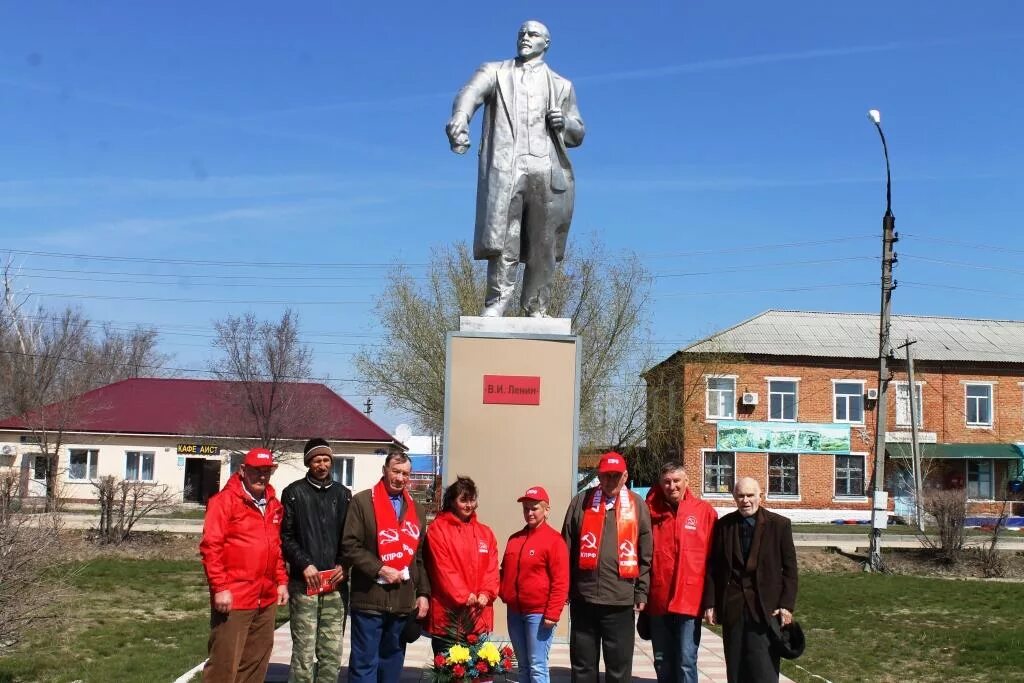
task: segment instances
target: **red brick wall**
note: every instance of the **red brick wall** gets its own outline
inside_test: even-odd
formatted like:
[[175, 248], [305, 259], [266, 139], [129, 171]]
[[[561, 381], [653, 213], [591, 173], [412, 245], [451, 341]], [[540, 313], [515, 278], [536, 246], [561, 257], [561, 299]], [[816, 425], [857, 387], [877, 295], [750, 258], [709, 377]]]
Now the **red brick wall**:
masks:
[[[736, 420], [768, 421], [768, 377], [798, 378], [797, 422], [832, 423], [834, 407], [833, 380], [863, 380], [865, 389], [877, 388], [877, 365], [864, 361], [796, 358], [787, 362], [755, 360], [728, 363], [684, 362], [680, 370], [683, 389], [676, 395], [693, 395], [688, 405], [676, 407], [673, 414], [684, 434], [684, 461], [694, 492], [701, 491], [703, 479], [702, 450], [715, 450], [717, 423], [705, 416], [705, 392], [686, 390], [702, 383], [706, 374], [736, 376]], [[1024, 441], [1024, 390], [1018, 382], [1024, 381], [1024, 372], [1004, 371], [918, 362], [914, 380], [923, 384], [923, 422], [918, 428], [924, 432], [935, 432], [938, 442], [1006, 443]], [[767, 505], [774, 508], [871, 509], [868, 498], [848, 499], [834, 497], [834, 456], [801, 454], [799, 458], [799, 499], [768, 499]], [[965, 426], [965, 384], [966, 380], [998, 382], [993, 387], [994, 425], [982, 428]], [[851, 425], [851, 453], [865, 454], [865, 485], [870, 488], [874, 464], [875, 404], [865, 400], [864, 423]], [[753, 476], [767, 489], [767, 454], [737, 453], [736, 458], [736, 477]], [[896, 427], [895, 384], [889, 384], [887, 431], [909, 431], [909, 427]], [[1005, 491], [1006, 464], [996, 461], [996, 497]], [[739, 405], [739, 397], [746, 391], [758, 393], [759, 404], [752, 407]], [[904, 368], [896, 366], [893, 379], [906, 381]], [[987, 504], [976, 504], [971, 509], [985, 509]]]

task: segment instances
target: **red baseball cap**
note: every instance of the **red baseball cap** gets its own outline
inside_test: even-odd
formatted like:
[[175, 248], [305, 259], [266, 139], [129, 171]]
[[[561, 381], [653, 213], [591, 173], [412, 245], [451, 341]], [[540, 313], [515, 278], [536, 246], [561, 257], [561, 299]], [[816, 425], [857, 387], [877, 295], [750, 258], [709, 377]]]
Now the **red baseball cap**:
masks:
[[532, 501], [539, 501], [547, 503], [550, 503], [550, 499], [546, 490], [540, 486], [530, 486], [522, 496], [517, 499], [517, 502]]
[[271, 451], [263, 448], [254, 448], [247, 452], [243, 462], [247, 467], [271, 467], [275, 465]]
[[624, 457], [617, 452], [611, 451], [602, 455], [598, 469], [598, 474], [609, 473], [621, 473], [626, 471], [626, 463]]

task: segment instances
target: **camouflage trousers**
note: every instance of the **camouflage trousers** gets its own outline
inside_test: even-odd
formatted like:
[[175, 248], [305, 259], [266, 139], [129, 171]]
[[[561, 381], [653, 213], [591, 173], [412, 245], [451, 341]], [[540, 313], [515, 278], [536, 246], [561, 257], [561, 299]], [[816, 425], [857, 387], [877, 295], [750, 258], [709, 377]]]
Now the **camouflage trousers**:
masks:
[[310, 596], [296, 592], [290, 596], [290, 626], [292, 641], [292, 651], [288, 683], [336, 683], [340, 667], [346, 610], [338, 590], [318, 596]]

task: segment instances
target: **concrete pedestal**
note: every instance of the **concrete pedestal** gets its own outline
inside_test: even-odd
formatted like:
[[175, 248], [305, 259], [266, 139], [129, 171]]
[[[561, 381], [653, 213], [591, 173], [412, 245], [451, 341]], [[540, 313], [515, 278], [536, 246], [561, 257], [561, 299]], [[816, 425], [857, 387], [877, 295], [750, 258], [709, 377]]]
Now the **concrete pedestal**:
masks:
[[[442, 478], [446, 487], [460, 474], [473, 478], [479, 489], [478, 518], [493, 529], [499, 543], [499, 559], [510, 534], [524, 527], [521, 505], [515, 501], [529, 486], [542, 485], [551, 495], [550, 524], [559, 531], [569, 502], [575, 491], [578, 463], [579, 380], [580, 364], [578, 338], [570, 334], [551, 333], [551, 329], [569, 332], [568, 320], [516, 318], [464, 318], [461, 331], [447, 335], [445, 418]], [[504, 603], [497, 602], [495, 612], [495, 638], [507, 638]], [[567, 614], [563, 615], [559, 636], [566, 635]]]

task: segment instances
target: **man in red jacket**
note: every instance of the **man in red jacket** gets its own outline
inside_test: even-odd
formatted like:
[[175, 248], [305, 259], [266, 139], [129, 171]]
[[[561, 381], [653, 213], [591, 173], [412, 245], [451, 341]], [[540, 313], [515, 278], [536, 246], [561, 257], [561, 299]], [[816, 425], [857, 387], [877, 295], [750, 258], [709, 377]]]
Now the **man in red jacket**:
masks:
[[237, 474], [233, 475], [223, 489], [209, 500], [200, 548], [211, 596], [211, 630], [208, 646], [209, 657], [203, 671], [203, 681], [210, 683], [260, 683], [264, 681], [272, 649], [276, 607], [288, 603], [287, 577], [281, 555], [280, 536], [283, 509], [268, 481], [275, 468], [270, 450], [256, 448], [248, 451]]
[[650, 590], [645, 612], [649, 616], [655, 668], [659, 683], [698, 683], [697, 659], [701, 633], [702, 601], [706, 564], [717, 514], [710, 504], [693, 495], [688, 486], [688, 478], [682, 463], [671, 461], [662, 465], [658, 485], [652, 488], [646, 499], [652, 522], [653, 552]]

